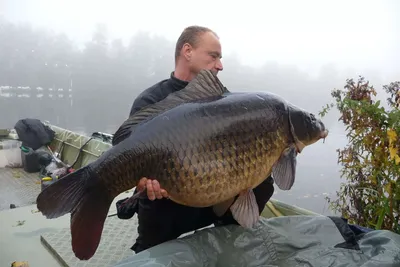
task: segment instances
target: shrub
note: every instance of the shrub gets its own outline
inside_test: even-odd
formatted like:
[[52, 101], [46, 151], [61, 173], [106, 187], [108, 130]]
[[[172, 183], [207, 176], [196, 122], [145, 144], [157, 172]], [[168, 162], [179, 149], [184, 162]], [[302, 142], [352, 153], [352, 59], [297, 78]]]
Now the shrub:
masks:
[[341, 176], [347, 181], [341, 184], [336, 200], [327, 199], [332, 209], [348, 219], [352, 223], [375, 229], [385, 229], [400, 233], [400, 210], [400, 183], [398, 179], [400, 172], [400, 158], [399, 154], [400, 144], [399, 138], [400, 134], [400, 113], [399, 109], [400, 99], [400, 82], [393, 82], [383, 88], [389, 96], [387, 100], [389, 107], [385, 109], [375, 98], [377, 94], [374, 88], [361, 75], [356, 83], [353, 79], [348, 79], [343, 89], [334, 89], [331, 94], [334, 99], [333, 103], [327, 105], [319, 114], [323, 117], [332, 108], [336, 107], [340, 114], [339, 121], [343, 122], [346, 127], [346, 135], [349, 143], [342, 149], [338, 149], [338, 163], [342, 165]]

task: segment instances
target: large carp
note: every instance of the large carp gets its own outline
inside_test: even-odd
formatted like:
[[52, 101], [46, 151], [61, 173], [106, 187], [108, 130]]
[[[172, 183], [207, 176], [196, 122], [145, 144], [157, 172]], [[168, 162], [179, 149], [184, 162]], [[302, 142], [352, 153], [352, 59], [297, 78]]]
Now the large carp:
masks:
[[[314, 143], [328, 134], [322, 122], [311, 114], [290, 104], [275, 94], [258, 92], [234, 93], [229, 92], [211, 71], [203, 70], [182, 90], [171, 94], [160, 102], [146, 107], [125, 121], [115, 134], [112, 147], [104, 153], [95, 161], [62, 178], [42, 191], [37, 198], [37, 208], [48, 218], [55, 218], [71, 212], [72, 249], [80, 260], [91, 258], [97, 249], [110, 205], [117, 195], [136, 186], [141, 177], [150, 177], [158, 180], [162, 188], [166, 189], [171, 200], [184, 205], [195, 207], [213, 207], [216, 214], [220, 217], [229, 207], [235, 219], [244, 227], [251, 227], [257, 222], [259, 215], [258, 207], [252, 189], [261, 183], [272, 173], [275, 182], [280, 189], [289, 190], [294, 183], [296, 170], [296, 157], [304, 147]], [[234, 201], [236, 195], [240, 196]]]

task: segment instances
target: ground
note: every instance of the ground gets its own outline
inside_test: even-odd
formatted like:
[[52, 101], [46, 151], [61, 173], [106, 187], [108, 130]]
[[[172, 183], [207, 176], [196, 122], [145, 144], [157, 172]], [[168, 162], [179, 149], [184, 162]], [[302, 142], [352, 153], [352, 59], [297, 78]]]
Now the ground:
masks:
[[23, 169], [19, 168], [0, 168], [0, 211], [10, 209], [10, 204], [13, 204], [19, 207], [34, 204], [37, 196], [40, 192], [41, 188], [40, 181], [38, 173], [26, 173]]
[[[0, 252], [0, 266], [10, 266], [13, 261], [27, 261], [32, 266], [62, 266], [59, 260], [63, 261], [66, 266], [108, 266], [119, 261], [134, 252], [129, 249], [136, 240], [137, 215], [129, 220], [119, 220], [116, 216], [108, 217], [98, 251], [90, 261], [79, 261], [72, 253], [70, 242], [69, 219], [69, 214], [56, 219], [46, 219], [42, 214], [38, 212], [35, 204], [13, 209], [8, 209], [0, 211]], [[115, 202], [119, 199], [132, 195], [131, 192], [122, 194], [116, 198], [110, 208], [109, 215], [116, 214]], [[115, 237], [116, 231], [120, 231], [118, 240]]]

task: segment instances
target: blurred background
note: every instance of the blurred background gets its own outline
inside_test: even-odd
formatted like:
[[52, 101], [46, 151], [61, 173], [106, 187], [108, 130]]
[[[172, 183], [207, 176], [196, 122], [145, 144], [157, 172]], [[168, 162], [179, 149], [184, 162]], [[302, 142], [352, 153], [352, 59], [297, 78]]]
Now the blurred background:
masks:
[[[343, 88], [347, 78], [357, 79], [360, 74], [373, 84], [378, 92], [378, 98], [384, 101], [387, 97], [381, 89], [383, 85], [400, 79], [400, 18], [400, 3], [396, 1], [265, 1], [214, 1], [206, 0], [190, 3], [178, 0], [162, 1], [138, 1], [116, 0], [111, 1], [9, 0], [0, 0], [0, 128], [12, 128], [19, 119], [30, 117], [48, 121], [61, 127], [87, 134], [97, 131], [113, 133], [128, 115], [132, 104], [138, 94], [160, 80], [168, 78], [174, 67], [174, 55], [175, 43], [184, 28], [194, 24], [208, 27], [217, 32], [221, 39], [224, 69], [219, 75], [222, 82], [232, 91], [269, 91], [279, 94], [294, 104], [316, 113], [333, 100], [330, 94], [334, 88]], [[305, 149], [298, 159], [296, 183], [291, 191], [284, 192], [276, 188], [274, 198], [324, 214], [332, 214], [324, 197], [329, 196], [334, 198], [341, 182], [336, 149], [344, 147], [347, 143], [344, 128], [338, 121], [338, 112], [332, 111], [324, 120], [331, 133], [324, 143], [320, 142]]]

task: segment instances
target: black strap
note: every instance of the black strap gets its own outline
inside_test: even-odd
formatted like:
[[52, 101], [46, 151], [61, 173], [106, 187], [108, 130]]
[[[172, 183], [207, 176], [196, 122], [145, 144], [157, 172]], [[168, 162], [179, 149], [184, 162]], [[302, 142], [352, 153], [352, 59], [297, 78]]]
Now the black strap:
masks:
[[342, 236], [345, 240], [345, 242], [340, 243], [334, 246], [336, 248], [343, 248], [356, 250], [360, 250], [360, 248], [358, 242], [359, 238], [364, 234], [360, 233], [357, 235], [352, 231], [345, 218], [343, 218], [335, 216], [328, 216], [335, 224]]

